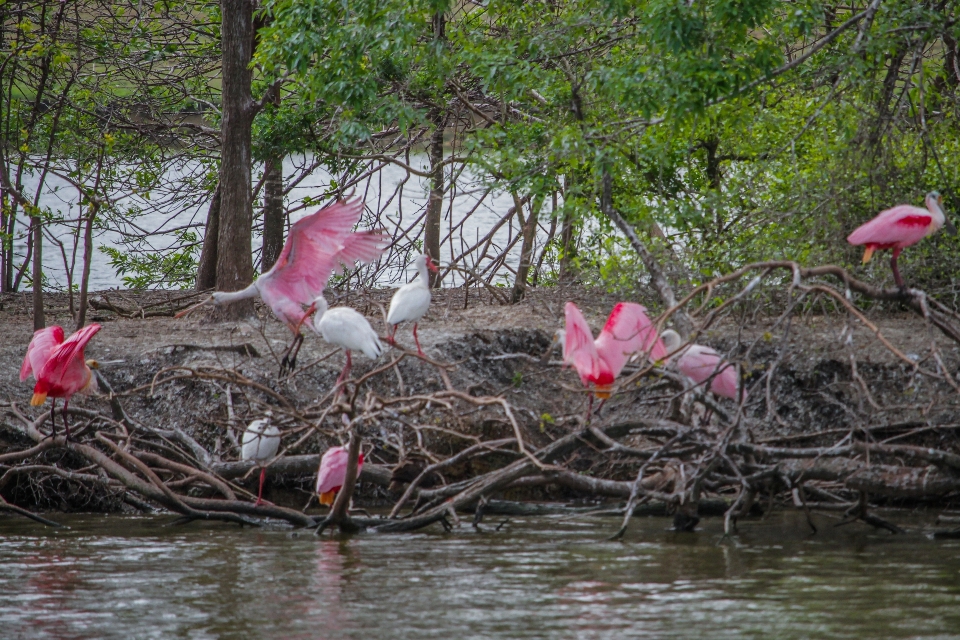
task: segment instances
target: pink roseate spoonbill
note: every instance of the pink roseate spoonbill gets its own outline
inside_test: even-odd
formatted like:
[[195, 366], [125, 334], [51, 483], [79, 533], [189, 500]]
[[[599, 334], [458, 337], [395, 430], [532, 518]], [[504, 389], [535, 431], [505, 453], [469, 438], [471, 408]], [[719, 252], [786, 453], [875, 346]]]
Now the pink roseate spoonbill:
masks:
[[565, 304], [566, 323], [563, 338], [563, 356], [565, 364], [573, 366], [577, 371], [583, 384], [591, 389], [588, 417], [592, 411], [593, 394], [604, 401], [610, 397], [613, 383], [633, 353], [643, 352], [653, 361], [663, 359], [667, 353], [643, 307], [638, 304], [621, 302], [614, 307], [605, 325], [595, 341], [581, 312], [572, 301]]
[[244, 289], [233, 292], [215, 292], [206, 300], [176, 315], [180, 318], [198, 307], [211, 302], [220, 305], [258, 296], [270, 307], [276, 317], [288, 327], [294, 336], [294, 341], [284, 354], [281, 364], [281, 373], [295, 368], [297, 354], [303, 339], [299, 326], [309, 322], [305, 307], [322, 294], [328, 280], [339, 264], [349, 267], [357, 262], [364, 263], [374, 261], [381, 255], [389, 240], [382, 230], [351, 232], [359, 220], [363, 207], [362, 200], [354, 200], [330, 205], [294, 223], [279, 257], [273, 267]]
[[387, 316], [387, 323], [390, 327], [390, 331], [386, 341], [395, 344], [394, 336], [398, 325], [403, 322], [413, 321], [413, 334], [419, 355], [424, 358], [424, 353], [418, 340], [417, 329], [418, 322], [428, 310], [431, 300], [431, 296], [428, 269], [436, 274], [439, 270], [428, 255], [419, 255], [414, 262], [418, 274], [417, 278], [397, 290], [392, 298]]
[[[348, 462], [348, 446], [339, 446], [328, 449], [322, 456], [317, 478], [316, 491], [321, 505], [332, 506], [337, 492], [341, 489], [344, 481]], [[364, 455], [361, 451], [358, 457], [358, 463], [357, 470], [358, 478], [364, 462]]]
[[[675, 361], [681, 373], [697, 385], [701, 385], [710, 380], [708, 391], [735, 401], [740, 401], [740, 381], [735, 365], [724, 362], [720, 354], [710, 347], [697, 344], [691, 344], [681, 349], [683, 341], [679, 333], [668, 329], [662, 333], [661, 338], [669, 354], [669, 360]], [[745, 402], [747, 395], [745, 389], [742, 396]]]
[[898, 269], [897, 260], [903, 249], [936, 232], [945, 224], [949, 233], [956, 234], [956, 227], [945, 215], [942, 209], [942, 196], [936, 192], [929, 192], [925, 199], [926, 209], [909, 205], [900, 205], [883, 211], [874, 218], [856, 229], [846, 239], [851, 245], [866, 245], [862, 263], [867, 264], [876, 250], [892, 249], [891, 268], [897, 285], [901, 290], [906, 288]]
[[338, 385], [347, 379], [352, 365], [351, 351], [360, 351], [373, 360], [382, 354], [382, 346], [376, 333], [363, 315], [349, 307], [336, 307], [328, 310], [328, 304], [323, 297], [318, 296], [306, 313], [317, 312], [311, 326], [327, 343], [344, 348], [346, 360], [345, 366], [336, 383]]
[[281, 443], [280, 431], [276, 426], [271, 424], [269, 418], [263, 418], [252, 421], [247, 427], [242, 437], [241, 460], [254, 460], [260, 468], [259, 488], [257, 501], [255, 506], [259, 506], [262, 502], [262, 493], [266, 470], [265, 463], [275, 457]]
[[31, 406], [41, 406], [48, 397], [54, 398], [51, 413], [51, 437], [56, 437], [55, 420], [56, 398], [64, 398], [62, 416], [66, 437], [70, 438], [67, 413], [69, 400], [75, 393], [92, 394], [98, 389], [92, 369], [98, 366], [95, 360], [84, 361], [84, 348], [90, 340], [102, 327], [98, 324], [91, 324], [80, 329], [65, 340], [63, 329], [57, 325], [36, 331], [29, 345], [20, 372], [20, 380], [24, 381], [31, 373], [36, 381]]

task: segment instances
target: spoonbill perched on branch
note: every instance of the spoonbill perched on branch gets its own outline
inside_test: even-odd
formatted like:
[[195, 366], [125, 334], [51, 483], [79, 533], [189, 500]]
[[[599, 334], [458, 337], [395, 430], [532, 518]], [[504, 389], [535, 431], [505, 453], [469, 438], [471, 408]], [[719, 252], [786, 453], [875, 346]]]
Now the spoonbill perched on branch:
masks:
[[220, 305], [258, 296], [269, 306], [276, 317], [287, 326], [294, 335], [294, 341], [285, 353], [281, 362], [281, 373], [295, 368], [297, 354], [303, 339], [299, 326], [305, 323], [309, 324], [309, 314], [303, 309], [321, 295], [330, 277], [339, 264], [349, 267], [358, 262], [365, 263], [377, 260], [390, 239], [382, 230], [352, 231], [363, 210], [363, 201], [354, 200], [330, 205], [294, 223], [279, 257], [273, 267], [244, 289], [233, 292], [215, 292], [206, 300], [176, 315], [180, 318], [197, 307], [211, 302]]
[[20, 380], [23, 381], [32, 374], [36, 381], [31, 406], [41, 406], [49, 396], [53, 399], [51, 414], [51, 436], [56, 437], [55, 420], [56, 398], [64, 398], [62, 417], [67, 440], [70, 436], [67, 414], [69, 400], [75, 393], [92, 394], [98, 389], [92, 369], [98, 366], [95, 360], [84, 361], [84, 349], [88, 342], [102, 327], [98, 324], [91, 324], [80, 329], [64, 341], [64, 330], [59, 325], [37, 330], [30, 342], [20, 372]]
[[352, 365], [351, 351], [360, 351], [373, 360], [378, 358], [382, 352], [382, 346], [376, 333], [363, 315], [349, 307], [336, 307], [328, 310], [328, 302], [320, 295], [313, 302], [307, 311], [308, 315], [315, 311], [316, 315], [311, 326], [327, 343], [344, 348], [346, 360], [345, 367], [335, 383], [339, 384], [347, 379]]
[[[701, 385], [710, 380], [708, 391], [736, 401], [740, 401], [740, 381], [735, 365], [725, 362], [720, 354], [708, 346], [692, 344], [679, 351], [683, 343], [681, 336], [675, 331], [668, 329], [662, 333], [661, 338], [668, 352], [674, 354], [669, 358], [676, 362], [681, 373], [697, 385]], [[745, 390], [743, 396], [746, 401]]]
[[903, 249], [938, 231], [945, 223], [949, 233], [956, 234], [956, 227], [945, 215], [942, 209], [942, 196], [936, 192], [929, 192], [925, 199], [926, 209], [908, 205], [900, 205], [883, 211], [874, 218], [860, 226], [848, 236], [847, 241], [853, 245], [867, 245], [863, 257], [863, 264], [868, 263], [876, 250], [892, 249], [891, 267], [897, 285], [901, 290], [906, 288], [898, 269], [897, 260]]
[[242, 437], [241, 460], [254, 460], [260, 468], [259, 488], [257, 501], [255, 506], [259, 506], [262, 502], [262, 493], [266, 470], [265, 463], [275, 457], [281, 443], [280, 431], [275, 425], [271, 424], [269, 418], [263, 418], [252, 421], [245, 430]]
[[[333, 505], [336, 494], [342, 487], [347, 469], [348, 457], [348, 446], [338, 446], [330, 449], [322, 456], [318, 472], [316, 488], [320, 504], [327, 506]], [[364, 456], [362, 452], [358, 456], [357, 472], [358, 478], [364, 462]]]
[[633, 303], [620, 302], [614, 307], [598, 337], [594, 341], [591, 331], [578, 307], [572, 301], [565, 304], [565, 324], [563, 348], [564, 363], [573, 366], [577, 371], [583, 384], [592, 388], [588, 416], [592, 408], [593, 394], [604, 401], [610, 397], [613, 383], [631, 356], [636, 353], [644, 353], [653, 361], [664, 359], [667, 352], [643, 306]]
[[394, 336], [398, 325], [403, 322], [413, 321], [413, 336], [420, 356], [425, 356], [417, 336], [417, 326], [419, 319], [423, 317], [428, 310], [431, 300], [428, 269], [436, 274], [439, 270], [429, 255], [419, 255], [414, 262], [418, 275], [413, 281], [405, 285], [396, 291], [392, 298], [387, 316], [387, 324], [391, 326], [387, 339], [391, 344], [395, 344]]

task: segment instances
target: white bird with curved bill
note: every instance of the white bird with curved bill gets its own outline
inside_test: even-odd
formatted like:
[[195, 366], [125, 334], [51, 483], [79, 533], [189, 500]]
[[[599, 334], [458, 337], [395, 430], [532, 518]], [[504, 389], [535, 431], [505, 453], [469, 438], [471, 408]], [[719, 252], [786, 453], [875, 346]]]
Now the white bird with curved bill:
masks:
[[387, 317], [387, 324], [391, 327], [387, 339], [391, 344], [395, 344], [394, 336], [398, 325], [403, 322], [413, 321], [413, 334], [420, 357], [425, 356], [418, 339], [417, 330], [418, 321], [426, 314], [431, 302], [431, 295], [428, 270], [437, 273], [438, 269], [429, 256], [424, 254], [417, 257], [414, 262], [418, 275], [413, 281], [398, 289], [392, 297]]
[[376, 333], [363, 315], [349, 307], [336, 307], [329, 310], [327, 301], [321, 296], [316, 298], [307, 313], [316, 312], [312, 325], [315, 330], [327, 343], [344, 348], [346, 359], [345, 367], [337, 380], [338, 385], [348, 377], [352, 364], [351, 351], [359, 351], [371, 359], [376, 359], [381, 355], [383, 348]]
[[273, 459], [278, 452], [281, 442], [280, 431], [275, 425], [271, 424], [269, 418], [263, 418], [252, 421], [242, 435], [241, 460], [253, 460], [261, 469], [256, 507], [262, 503], [262, 493], [266, 470], [265, 463]]

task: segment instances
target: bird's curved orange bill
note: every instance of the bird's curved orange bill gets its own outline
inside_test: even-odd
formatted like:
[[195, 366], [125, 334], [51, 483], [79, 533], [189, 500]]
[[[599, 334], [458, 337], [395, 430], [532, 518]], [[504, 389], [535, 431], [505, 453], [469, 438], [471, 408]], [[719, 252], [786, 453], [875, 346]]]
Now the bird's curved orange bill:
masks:
[[332, 506], [337, 492], [332, 490], [327, 492], [321, 493], [319, 496], [319, 501], [321, 505]]
[[31, 406], [38, 406], [44, 404], [47, 397], [47, 393], [34, 393], [31, 399]]
[[612, 394], [612, 385], [598, 385], [595, 390], [595, 396], [600, 399], [605, 400], [610, 398]]
[[871, 246], [867, 246], [863, 255], [862, 264], [867, 264], [871, 259], [875, 249]]

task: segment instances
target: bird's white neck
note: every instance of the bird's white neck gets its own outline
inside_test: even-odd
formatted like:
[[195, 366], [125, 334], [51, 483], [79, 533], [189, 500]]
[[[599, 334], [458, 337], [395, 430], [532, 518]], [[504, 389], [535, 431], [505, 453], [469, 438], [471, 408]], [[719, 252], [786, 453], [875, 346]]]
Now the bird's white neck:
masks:
[[330, 307], [324, 298], [321, 296], [314, 300], [313, 305], [315, 308], [315, 312], [313, 315], [313, 326], [316, 327], [321, 319]]
[[212, 295], [213, 302], [218, 305], [229, 304], [233, 302], [258, 296], [259, 292], [256, 281], [247, 287], [241, 290], [233, 292], [214, 292]]
[[928, 210], [930, 211], [934, 218], [934, 223], [938, 229], [944, 224], [946, 217], [938, 201], [935, 197], [928, 195], [926, 199], [926, 205]]
[[418, 283], [421, 286], [425, 288], [429, 288], [429, 272], [427, 267], [426, 260], [421, 258], [417, 261]]

